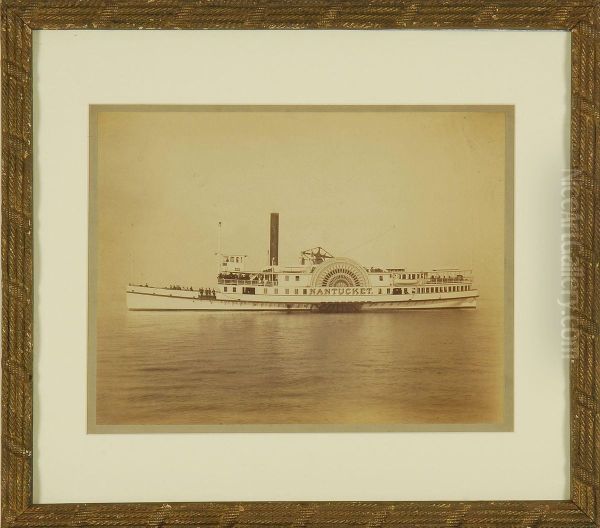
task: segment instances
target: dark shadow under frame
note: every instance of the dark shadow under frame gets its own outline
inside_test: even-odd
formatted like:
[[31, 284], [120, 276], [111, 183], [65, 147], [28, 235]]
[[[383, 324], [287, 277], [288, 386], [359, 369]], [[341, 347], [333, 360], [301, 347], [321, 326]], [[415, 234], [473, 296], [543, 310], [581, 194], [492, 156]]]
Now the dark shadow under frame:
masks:
[[[600, 527], [600, 346], [598, 337], [600, 322], [600, 153], [600, 37], [600, 0], [454, 0], [368, 1], [278, 0], [5, 0], [1, 7], [2, 185], [2, 458], [1, 491], [2, 527], [117, 526], [247, 526], [254, 525], [277, 526], [473, 526]], [[571, 466], [570, 471], [571, 500], [559, 501], [402, 502], [282, 502], [220, 503], [32, 504], [33, 445], [32, 422], [33, 309], [32, 162], [33, 135], [32, 120], [32, 31], [38, 29], [413, 29], [474, 28], [539, 30], [554, 29], [572, 32], [571, 213], [571, 331], [572, 335], [570, 409]]]

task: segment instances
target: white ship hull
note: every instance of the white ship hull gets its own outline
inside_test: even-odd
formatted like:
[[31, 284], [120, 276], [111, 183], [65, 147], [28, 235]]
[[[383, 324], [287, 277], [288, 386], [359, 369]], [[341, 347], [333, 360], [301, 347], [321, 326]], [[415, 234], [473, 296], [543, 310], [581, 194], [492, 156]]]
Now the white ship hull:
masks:
[[382, 295], [375, 294], [369, 295], [336, 296], [302, 295], [292, 296], [281, 295], [277, 296], [271, 295], [228, 295], [218, 292], [214, 298], [203, 298], [195, 291], [135, 286], [127, 290], [127, 305], [129, 310], [156, 311], [282, 311], [352, 312], [357, 311], [389, 311], [405, 309], [470, 308], [475, 308], [478, 295], [477, 290], [439, 294]]

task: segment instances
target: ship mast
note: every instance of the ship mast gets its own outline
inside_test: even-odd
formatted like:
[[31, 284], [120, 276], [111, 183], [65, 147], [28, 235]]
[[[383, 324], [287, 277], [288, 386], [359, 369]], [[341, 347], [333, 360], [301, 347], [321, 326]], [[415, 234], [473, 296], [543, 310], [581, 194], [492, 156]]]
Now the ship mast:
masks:
[[221, 234], [222, 222], [220, 221], [218, 222], [217, 241], [217, 251], [215, 254], [217, 257], [217, 277], [221, 272], [222, 259], [221, 238]]
[[218, 228], [217, 247], [217, 255], [221, 255], [221, 231], [222, 223], [220, 220], [218, 223]]

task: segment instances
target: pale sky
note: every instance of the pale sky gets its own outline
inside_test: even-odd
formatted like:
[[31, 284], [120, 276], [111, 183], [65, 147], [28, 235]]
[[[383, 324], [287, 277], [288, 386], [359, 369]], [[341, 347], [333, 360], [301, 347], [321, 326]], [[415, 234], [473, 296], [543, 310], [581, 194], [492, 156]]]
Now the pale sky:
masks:
[[115, 110], [98, 108], [96, 133], [91, 134], [91, 153], [97, 145], [97, 164], [92, 161], [91, 180], [93, 215], [91, 244], [96, 243], [97, 291], [99, 304], [125, 305], [125, 287], [129, 282], [159, 285], [213, 286], [216, 274], [217, 224], [222, 221], [222, 251], [248, 255], [250, 269], [268, 265], [269, 213], [280, 212], [280, 265], [296, 265], [301, 250], [320, 245], [336, 256], [350, 257], [365, 265], [417, 268], [472, 267], [483, 297], [501, 298], [504, 286], [505, 143], [507, 113], [495, 107], [494, 111], [415, 111], [400, 107], [375, 110], [329, 107], [329, 112], [311, 109], [223, 107], [219, 109], [200, 107], [166, 111], [166, 107]]

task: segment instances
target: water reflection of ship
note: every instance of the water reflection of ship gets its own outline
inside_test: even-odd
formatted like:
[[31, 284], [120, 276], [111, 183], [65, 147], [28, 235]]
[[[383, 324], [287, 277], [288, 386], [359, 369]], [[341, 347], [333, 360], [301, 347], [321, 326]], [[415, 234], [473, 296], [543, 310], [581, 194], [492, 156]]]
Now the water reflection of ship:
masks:
[[246, 270], [247, 255], [219, 253], [219, 271], [215, 285], [205, 288], [197, 288], [174, 285], [159, 287], [144, 285], [129, 285], [127, 289], [127, 305], [130, 310], [228, 310], [346, 312], [443, 308], [475, 308], [479, 292], [474, 288], [471, 271], [455, 269], [438, 269], [421, 271], [398, 268], [365, 267], [350, 258], [336, 257], [321, 247], [315, 247], [301, 252], [298, 266], [279, 266], [279, 214], [271, 213], [269, 266], [257, 271]]

